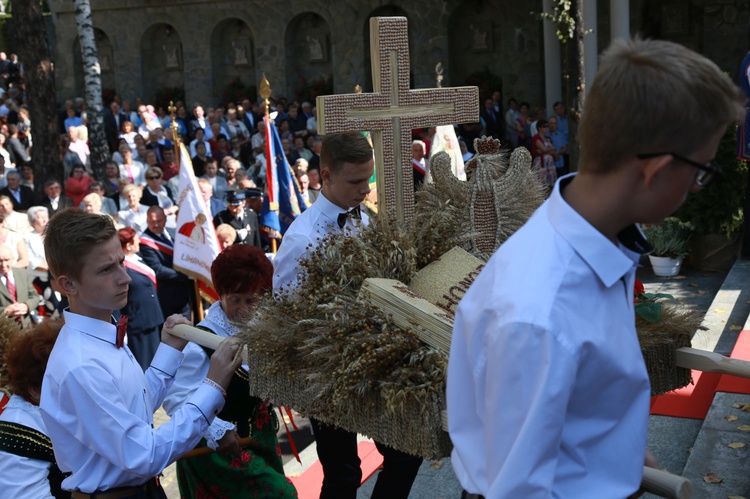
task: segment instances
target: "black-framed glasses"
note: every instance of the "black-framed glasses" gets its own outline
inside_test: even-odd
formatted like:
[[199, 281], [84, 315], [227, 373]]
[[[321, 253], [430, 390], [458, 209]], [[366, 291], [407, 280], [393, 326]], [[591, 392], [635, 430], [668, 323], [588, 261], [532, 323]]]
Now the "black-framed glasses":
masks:
[[161, 178], [160, 176], [149, 176], [145, 178], [147, 178], [147, 180], [157, 180]]
[[659, 152], [657, 153], [647, 153], [637, 154], [638, 159], [647, 159], [666, 155], [670, 155], [675, 159], [686, 163], [697, 168], [699, 171], [696, 173], [695, 180], [696, 185], [703, 187], [710, 185], [717, 177], [723, 173], [723, 170], [719, 164], [713, 161], [704, 164], [673, 152]]

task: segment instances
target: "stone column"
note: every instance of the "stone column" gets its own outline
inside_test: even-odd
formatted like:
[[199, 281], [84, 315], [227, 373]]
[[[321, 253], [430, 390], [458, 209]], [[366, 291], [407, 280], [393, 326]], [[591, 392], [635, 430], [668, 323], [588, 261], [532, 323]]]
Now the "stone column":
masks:
[[[543, 38], [544, 54], [545, 76], [545, 91], [547, 115], [551, 116], [553, 112], [552, 107], [555, 102], [562, 101], [561, 49], [559, 40], [556, 33], [556, 28], [552, 21], [547, 20], [543, 20]], [[552, 0], [543, 0], [543, 12], [552, 12]]]
[[584, 67], [586, 82], [586, 92], [587, 94], [597, 71], [598, 61], [597, 30], [597, 9], [596, 0], [583, 0], [584, 4], [584, 28], [588, 33], [584, 35]]
[[611, 36], [611, 41], [619, 38], [628, 39], [630, 38], [630, 23], [629, 0], [610, 0], [610, 14]]

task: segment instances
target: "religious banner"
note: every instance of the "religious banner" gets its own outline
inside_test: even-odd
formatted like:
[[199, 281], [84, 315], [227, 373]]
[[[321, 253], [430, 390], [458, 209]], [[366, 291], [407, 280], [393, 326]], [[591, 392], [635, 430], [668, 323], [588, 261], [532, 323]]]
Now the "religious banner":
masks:
[[265, 116], [266, 124], [266, 164], [267, 194], [264, 199], [263, 207], [261, 213], [261, 224], [277, 231], [283, 235], [294, 220], [307, 206], [302, 195], [294, 173], [285, 156], [278, 131], [269, 118]]
[[210, 268], [213, 261], [220, 252], [218, 241], [213, 224], [199, 190], [190, 158], [185, 147], [181, 143], [180, 148], [180, 162], [177, 230], [174, 239], [174, 255], [173, 264], [174, 268], [202, 282], [207, 285], [212, 286]]
[[[433, 139], [430, 155], [433, 156], [439, 152], [446, 152], [451, 160], [451, 169], [454, 175], [460, 180], [466, 180], [466, 174], [464, 168], [464, 163], [457, 136], [453, 125], [442, 125], [435, 128], [437, 129]], [[432, 181], [428, 165], [428, 176], [425, 181]]]

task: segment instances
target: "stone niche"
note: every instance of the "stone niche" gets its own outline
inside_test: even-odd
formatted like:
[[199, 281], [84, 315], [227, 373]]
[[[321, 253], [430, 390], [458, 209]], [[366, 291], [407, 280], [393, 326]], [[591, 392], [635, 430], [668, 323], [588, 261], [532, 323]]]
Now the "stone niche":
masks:
[[246, 22], [237, 18], [229, 18], [218, 23], [211, 34], [211, 65], [213, 86], [212, 90], [213, 102], [217, 103], [224, 100], [224, 91], [231, 82], [238, 79], [246, 86], [257, 85], [255, 72], [254, 47], [254, 41], [252, 32]]
[[329, 26], [325, 19], [316, 13], [306, 12], [295, 16], [288, 24], [285, 35], [285, 65], [287, 86], [285, 95], [291, 100], [297, 97], [297, 90], [304, 82], [310, 83], [333, 76], [333, 70], [330, 42], [331, 42], [331, 35]]
[[141, 55], [143, 90], [143, 96], [146, 102], [154, 102], [157, 92], [165, 88], [184, 88], [183, 46], [181, 37], [174, 27], [165, 23], [159, 23], [148, 28], [144, 33], [141, 39]]

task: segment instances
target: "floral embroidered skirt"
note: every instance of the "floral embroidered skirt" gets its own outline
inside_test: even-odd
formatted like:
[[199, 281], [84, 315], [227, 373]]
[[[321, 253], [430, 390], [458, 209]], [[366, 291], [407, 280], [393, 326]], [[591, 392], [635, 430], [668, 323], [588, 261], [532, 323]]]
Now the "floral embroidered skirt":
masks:
[[[182, 498], [211, 499], [238, 498], [297, 498], [296, 489], [289, 480], [285, 477], [276, 432], [277, 427], [275, 412], [269, 409], [264, 418], [260, 415], [252, 427], [253, 446], [244, 447], [240, 456], [225, 456], [215, 453], [177, 461], [177, 473], [179, 489]], [[205, 446], [207, 442], [203, 438], [199, 446]]]

